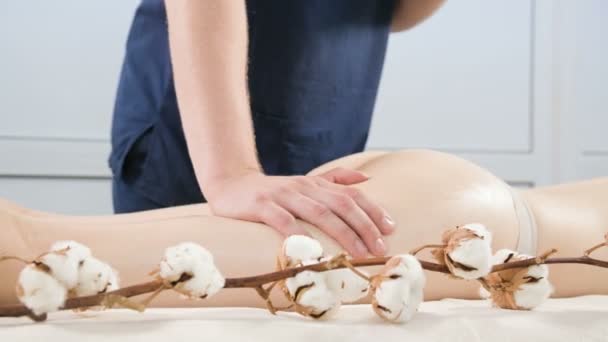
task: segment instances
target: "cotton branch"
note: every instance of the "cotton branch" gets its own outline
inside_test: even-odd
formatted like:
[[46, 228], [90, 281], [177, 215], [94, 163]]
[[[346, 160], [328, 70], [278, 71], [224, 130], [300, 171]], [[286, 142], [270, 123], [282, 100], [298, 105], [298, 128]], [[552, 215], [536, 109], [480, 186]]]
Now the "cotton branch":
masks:
[[[259, 292], [263, 285], [272, 284], [281, 280], [293, 277], [299, 273], [307, 270], [320, 272], [348, 267], [346, 263], [338, 263], [331, 260], [325, 262], [268, 273], [255, 276], [235, 278], [227, 278], [224, 288], [252, 288]], [[145, 294], [158, 292], [162, 288], [170, 289], [161, 279], [151, 281], [123, 288], [103, 294], [72, 298], [68, 299], [62, 309], [66, 310], [75, 309], [80, 309], [102, 305], [107, 300], [108, 296], [129, 298]], [[569, 258], [550, 258], [543, 260], [534, 258], [497, 265], [492, 268], [492, 272], [502, 271], [508, 269], [528, 267], [539, 264], [583, 264], [605, 268], [608, 268], [608, 261], [594, 259], [587, 256]], [[25, 305], [10, 305], [0, 306], [0, 317], [13, 317], [28, 316], [37, 321], [43, 320], [47, 317], [34, 315]], [[350, 264], [355, 267], [382, 266], [392, 257], [375, 257], [377, 258], [358, 259], [350, 260]], [[420, 260], [422, 268], [428, 271], [451, 274], [445, 265]]]

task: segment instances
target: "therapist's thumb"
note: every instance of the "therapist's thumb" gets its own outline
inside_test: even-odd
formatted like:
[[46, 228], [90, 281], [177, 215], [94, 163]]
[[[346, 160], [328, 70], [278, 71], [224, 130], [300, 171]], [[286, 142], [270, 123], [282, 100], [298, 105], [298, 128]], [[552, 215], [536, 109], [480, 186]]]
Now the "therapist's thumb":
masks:
[[364, 173], [359, 171], [345, 168], [341, 167], [338, 167], [319, 175], [319, 177], [323, 178], [331, 182], [338, 184], [346, 185], [350, 185], [360, 183], [368, 180], [370, 177]]

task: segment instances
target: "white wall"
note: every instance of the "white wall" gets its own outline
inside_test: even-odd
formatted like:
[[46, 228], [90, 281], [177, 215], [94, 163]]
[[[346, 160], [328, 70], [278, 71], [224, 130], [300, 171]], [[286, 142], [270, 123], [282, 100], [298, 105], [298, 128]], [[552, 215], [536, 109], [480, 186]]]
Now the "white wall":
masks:
[[[392, 35], [368, 148], [396, 149], [412, 147], [434, 148], [456, 153], [488, 168], [511, 183], [522, 186], [541, 185], [608, 174], [608, 142], [604, 130], [608, 123], [607, 88], [601, 83], [608, 79], [608, 50], [604, 37], [608, 29], [608, 2], [601, 0], [547, 0], [525, 1], [495, 0], [450, 1], [429, 21], [409, 32]], [[111, 109], [127, 32], [137, 0], [84, 1], [80, 0], [6, 0], [0, 15], [0, 186], [0, 195], [33, 208], [71, 213], [111, 213], [110, 183], [107, 163]]]
[[445, 7], [426, 23], [406, 33], [394, 36], [391, 43], [369, 147], [395, 149], [407, 147], [427, 147], [449, 151], [479, 163], [515, 185], [534, 186], [608, 175], [608, 142], [605, 131], [608, 121], [608, 88], [603, 84], [608, 76], [608, 46], [606, 42], [608, 2], [601, 0], [574, 1], [570, 0], [500, 1], [468, 0], [464, 1], [447, 1]]
[[110, 173], [107, 164], [112, 106], [128, 29], [138, 0], [117, 0], [95, 1], [69, 0], [44, 1], [38, 0], [3, 0], [0, 19], [0, 196], [34, 208], [71, 213], [111, 213]]

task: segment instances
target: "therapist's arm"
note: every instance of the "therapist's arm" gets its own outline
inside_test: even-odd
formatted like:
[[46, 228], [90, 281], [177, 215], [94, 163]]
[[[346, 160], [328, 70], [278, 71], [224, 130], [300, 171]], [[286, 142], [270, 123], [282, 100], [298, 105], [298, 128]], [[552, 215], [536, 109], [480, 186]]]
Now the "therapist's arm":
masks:
[[429, 17], [439, 9], [446, 0], [398, 0], [394, 13], [391, 28], [391, 32], [397, 32], [409, 29], [417, 25]]
[[381, 208], [354, 189], [344, 186], [367, 180], [366, 176], [354, 170], [333, 170], [322, 176], [273, 177], [264, 175], [257, 158], [248, 96], [247, 73], [247, 54], [248, 38], [245, 0], [166, 0], [171, 55], [177, 95], [185, 137], [198, 182], [214, 213], [221, 216], [265, 223], [286, 235], [304, 233], [297, 223], [296, 217], [308, 222], [325, 231], [355, 256], [362, 256], [369, 252], [378, 255], [384, 254], [382, 235], [393, 231], [393, 225]]

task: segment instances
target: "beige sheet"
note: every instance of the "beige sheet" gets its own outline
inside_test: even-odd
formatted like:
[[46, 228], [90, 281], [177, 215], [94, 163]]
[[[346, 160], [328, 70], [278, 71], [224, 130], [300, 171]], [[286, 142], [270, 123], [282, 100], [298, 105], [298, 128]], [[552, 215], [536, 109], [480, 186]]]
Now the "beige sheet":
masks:
[[369, 306], [360, 305], [344, 307], [337, 318], [322, 322], [312, 321], [287, 312], [274, 317], [264, 310], [243, 308], [150, 309], [143, 314], [122, 310], [107, 311], [83, 316], [69, 312], [52, 314], [47, 322], [36, 324], [24, 319], [0, 318], [0, 342], [37, 341], [143, 341], [147, 342], [206, 341], [283, 341], [287, 342], [300, 341], [363, 341], [370, 342], [401, 341], [553, 341], [608, 341], [608, 296], [587, 296], [567, 299], [553, 299], [536, 310], [529, 312], [517, 312], [490, 308], [486, 301], [448, 300], [424, 303], [418, 315], [406, 325], [388, 324], [377, 319]]

